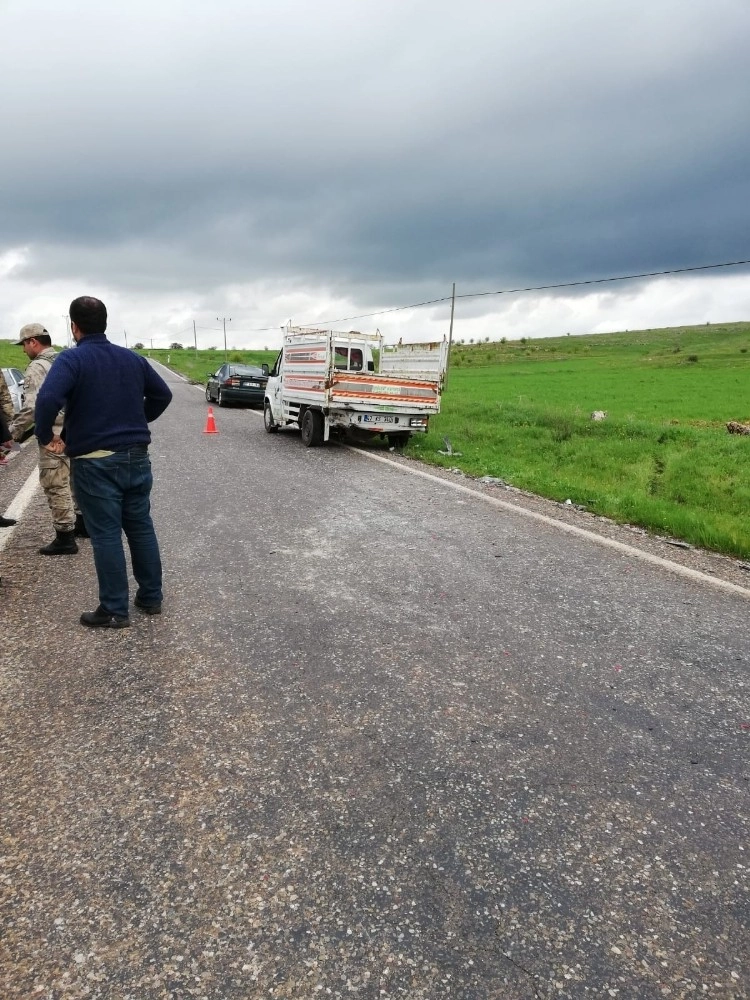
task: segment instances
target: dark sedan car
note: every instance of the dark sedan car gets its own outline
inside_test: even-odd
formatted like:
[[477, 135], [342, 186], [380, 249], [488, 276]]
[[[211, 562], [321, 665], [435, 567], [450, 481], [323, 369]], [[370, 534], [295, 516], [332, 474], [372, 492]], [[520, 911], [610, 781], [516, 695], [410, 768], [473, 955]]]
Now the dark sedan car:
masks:
[[231, 403], [242, 403], [263, 406], [265, 389], [268, 378], [268, 368], [265, 364], [262, 368], [244, 364], [228, 363], [223, 365], [214, 373], [209, 373], [205, 393], [208, 403], [215, 402], [221, 407]]

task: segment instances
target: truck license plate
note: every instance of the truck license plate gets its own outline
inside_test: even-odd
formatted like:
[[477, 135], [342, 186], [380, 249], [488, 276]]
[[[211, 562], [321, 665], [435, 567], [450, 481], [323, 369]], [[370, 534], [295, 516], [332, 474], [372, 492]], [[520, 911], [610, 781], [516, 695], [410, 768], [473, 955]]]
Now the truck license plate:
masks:
[[393, 423], [395, 419], [393, 416], [385, 415], [375, 415], [365, 414], [363, 418], [363, 422], [380, 423]]

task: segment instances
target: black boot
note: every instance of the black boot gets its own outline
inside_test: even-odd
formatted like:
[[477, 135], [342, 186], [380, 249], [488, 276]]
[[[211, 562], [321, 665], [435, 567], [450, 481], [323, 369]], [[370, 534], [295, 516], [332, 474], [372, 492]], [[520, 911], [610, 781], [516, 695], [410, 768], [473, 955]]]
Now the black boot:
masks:
[[75, 540], [75, 534], [74, 530], [62, 531], [56, 528], [56, 538], [48, 545], [39, 549], [39, 553], [45, 555], [53, 555], [74, 554], [78, 552], [78, 547]]
[[3, 516], [0, 516], [0, 527], [8, 527], [12, 526], [16, 524], [16, 520], [11, 518], [7, 518]]
[[82, 514], [78, 513], [75, 516], [74, 536], [78, 538], [89, 538], [90, 536], [87, 530]]
[[131, 624], [128, 617], [117, 616], [108, 612], [100, 606], [93, 612], [89, 612], [83, 613], [80, 617], [80, 623], [88, 627], [121, 628], [127, 627]]

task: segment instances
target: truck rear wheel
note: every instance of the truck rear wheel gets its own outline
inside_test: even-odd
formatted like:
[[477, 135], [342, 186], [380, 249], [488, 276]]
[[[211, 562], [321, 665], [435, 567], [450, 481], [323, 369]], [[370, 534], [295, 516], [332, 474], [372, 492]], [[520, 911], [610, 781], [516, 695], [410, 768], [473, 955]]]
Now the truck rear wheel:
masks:
[[306, 409], [301, 422], [301, 437], [303, 444], [307, 447], [314, 447], [322, 444], [324, 431], [323, 416], [319, 411], [312, 409]]
[[398, 449], [405, 447], [411, 436], [409, 432], [403, 432], [399, 433], [389, 433], [387, 436], [389, 446]]
[[264, 426], [267, 433], [275, 433], [278, 429], [278, 425], [274, 422], [270, 403], [267, 399], [264, 404]]

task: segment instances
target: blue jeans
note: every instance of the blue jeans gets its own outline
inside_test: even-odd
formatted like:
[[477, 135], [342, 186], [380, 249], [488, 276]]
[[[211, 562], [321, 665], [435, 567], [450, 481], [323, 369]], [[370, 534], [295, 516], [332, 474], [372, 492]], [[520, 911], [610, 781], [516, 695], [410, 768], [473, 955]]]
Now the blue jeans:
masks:
[[98, 582], [100, 607], [111, 614], [128, 617], [128, 578], [122, 536], [124, 530], [130, 550], [133, 574], [138, 585], [136, 596], [145, 604], [154, 605], [162, 602], [162, 569], [159, 549], [150, 512], [150, 495], [153, 479], [147, 445], [138, 445], [102, 458], [74, 458], [71, 463], [75, 496], [91, 539]]

